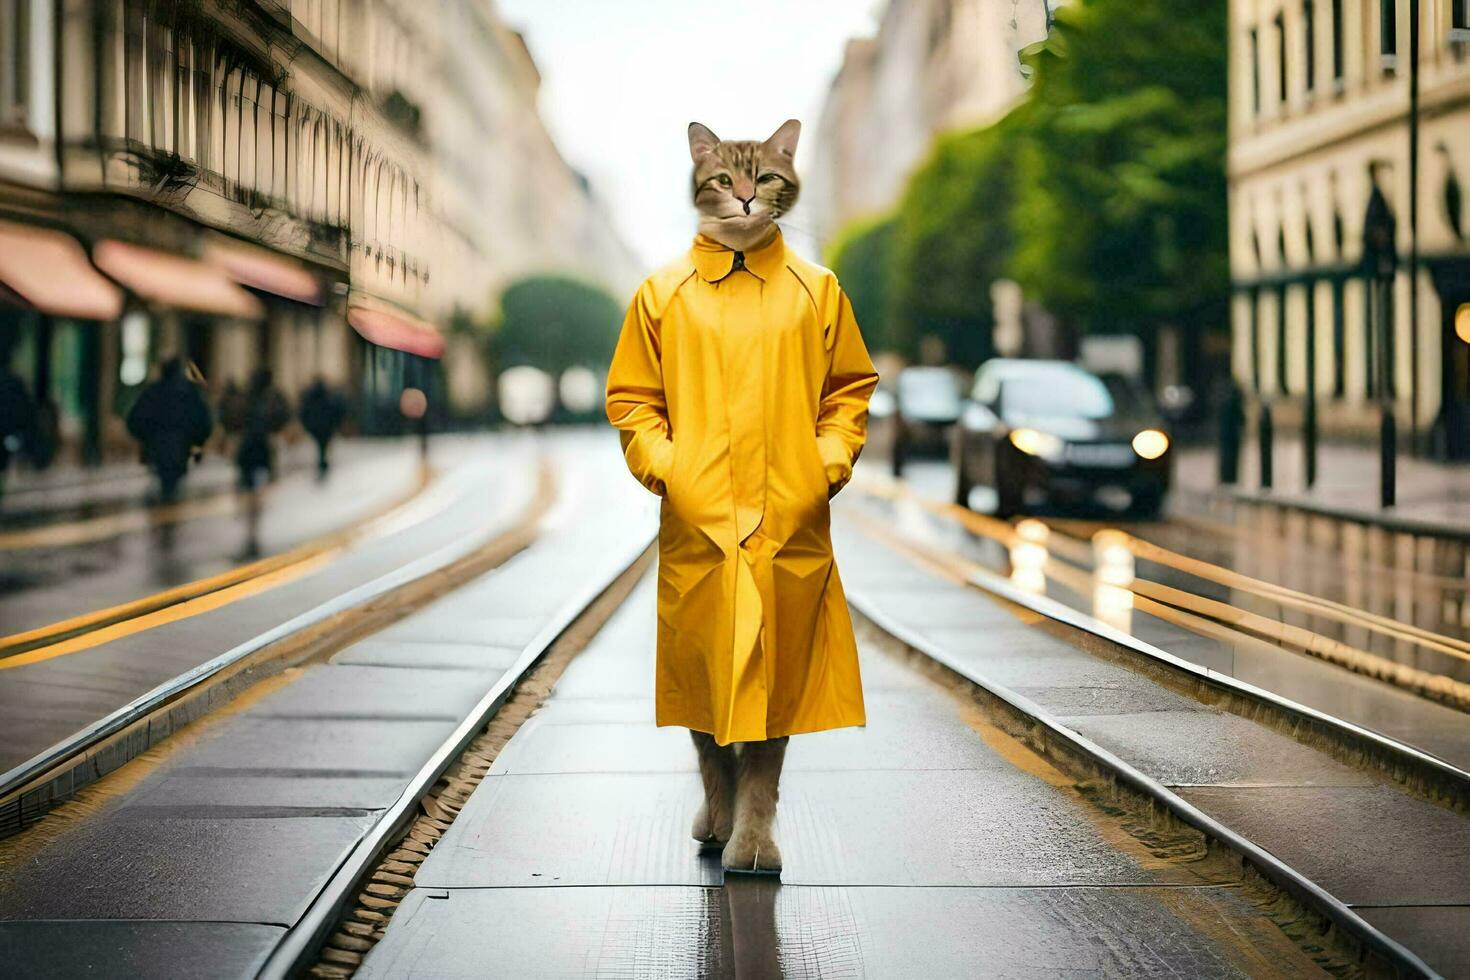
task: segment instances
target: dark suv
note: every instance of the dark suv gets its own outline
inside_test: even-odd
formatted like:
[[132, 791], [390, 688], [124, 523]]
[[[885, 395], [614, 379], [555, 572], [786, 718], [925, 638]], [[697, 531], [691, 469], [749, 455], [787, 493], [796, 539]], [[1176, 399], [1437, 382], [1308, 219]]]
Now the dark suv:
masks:
[[1158, 515], [1170, 484], [1171, 442], [1146, 393], [1134, 382], [1119, 376], [1101, 377], [1067, 361], [993, 359], [980, 368], [952, 439], [952, 460], [956, 475], [956, 502], [968, 507], [973, 487], [981, 485], [994, 488], [997, 514], [1004, 516], [1038, 508], [1064, 505], [1151, 517]]

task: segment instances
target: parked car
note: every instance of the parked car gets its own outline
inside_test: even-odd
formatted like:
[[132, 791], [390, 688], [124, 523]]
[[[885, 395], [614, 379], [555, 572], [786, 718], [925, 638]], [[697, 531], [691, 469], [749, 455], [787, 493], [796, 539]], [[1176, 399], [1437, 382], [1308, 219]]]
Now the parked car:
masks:
[[1160, 511], [1170, 483], [1171, 441], [1145, 390], [1119, 375], [1098, 376], [1068, 361], [995, 359], [981, 366], [952, 439], [952, 460], [956, 477], [956, 502], [968, 506], [972, 488], [982, 485], [994, 488], [997, 514], [1005, 516], [1040, 507], [1066, 505], [1153, 517]]
[[908, 367], [898, 374], [894, 392], [896, 404], [893, 419], [892, 473], [901, 476], [903, 466], [909, 458], [927, 454], [941, 459], [948, 451], [951, 430], [959, 418], [963, 405], [960, 381], [950, 367]]

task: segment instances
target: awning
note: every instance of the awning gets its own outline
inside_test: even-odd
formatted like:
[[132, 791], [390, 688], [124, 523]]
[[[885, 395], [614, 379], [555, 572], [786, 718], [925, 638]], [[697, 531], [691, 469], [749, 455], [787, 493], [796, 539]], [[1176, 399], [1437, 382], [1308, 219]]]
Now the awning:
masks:
[[299, 263], [266, 249], [231, 240], [215, 240], [206, 245], [204, 254], [206, 260], [222, 269], [237, 283], [306, 304], [321, 306], [324, 302], [324, 291], [318, 278]]
[[428, 358], [439, 358], [445, 350], [445, 338], [433, 325], [402, 312], [361, 305], [349, 305], [347, 315], [348, 323], [368, 341], [376, 345]]
[[97, 267], [146, 301], [168, 307], [202, 313], [253, 320], [262, 318], [265, 311], [259, 299], [240, 287], [225, 271], [214, 265], [171, 253], [115, 240], [104, 240], [93, 248], [93, 258]]
[[119, 318], [124, 300], [121, 291], [93, 267], [80, 243], [62, 232], [0, 221], [0, 283], [27, 305], [51, 315], [108, 321]]

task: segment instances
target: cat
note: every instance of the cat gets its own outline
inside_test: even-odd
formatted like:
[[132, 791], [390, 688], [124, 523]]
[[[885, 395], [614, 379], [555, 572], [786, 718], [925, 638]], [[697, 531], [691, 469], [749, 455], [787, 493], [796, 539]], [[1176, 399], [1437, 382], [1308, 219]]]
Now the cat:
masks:
[[[692, 181], [693, 201], [699, 214], [699, 233], [737, 251], [747, 251], [769, 243], [777, 232], [776, 220], [794, 207], [801, 187], [793, 163], [802, 124], [795, 119], [786, 121], [765, 141], [722, 141], [707, 127], [694, 121], [688, 128], [689, 149], [694, 166]], [[720, 746], [710, 734], [691, 730], [706, 796], [692, 827], [692, 836], [706, 847], [722, 847], [722, 865], [730, 870], [779, 874], [782, 856], [773, 836], [780, 776], [788, 738]]]
[[765, 141], [722, 141], [707, 127], [695, 121], [688, 128], [689, 147], [694, 166], [692, 183], [694, 204], [699, 214], [699, 232], [735, 251], [747, 251], [769, 242], [776, 233], [775, 221], [795, 205], [801, 187], [793, 164], [801, 126], [799, 120], [787, 120]]

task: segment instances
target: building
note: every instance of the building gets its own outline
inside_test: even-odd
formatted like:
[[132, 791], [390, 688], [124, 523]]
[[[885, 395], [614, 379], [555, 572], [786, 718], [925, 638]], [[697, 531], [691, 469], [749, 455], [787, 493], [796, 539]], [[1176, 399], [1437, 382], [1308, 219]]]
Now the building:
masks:
[[806, 178], [804, 206], [820, 243], [830, 241], [849, 221], [885, 211], [898, 202], [910, 174], [919, 166], [937, 132], [983, 125], [1002, 116], [1025, 92], [1026, 79], [1019, 56], [1023, 49], [1045, 38], [1059, 0], [907, 0], [887, 4], [876, 37], [851, 40], [820, 117], [813, 161]]
[[[1253, 402], [1255, 418], [1271, 420], [1275, 431], [1338, 438], [1376, 439], [1386, 407], [1401, 433], [1399, 443], [1442, 457], [1470, 459], [1470, 310], [1456, 330], [1456, 313], [1470, 303], [1470, 220], [1463, 201], [1470, 166], [1470, 2], [1459, 0], [1231, 0], [1230, 127], [1229, 157], [1234, 376]], [[1411, 9], [1419, 13], [1417, 164], [1410, 154]], [[1364, 254], [1370, 203], [1384, 230], [1383, 247]], [[1411, 219], [1411, 181], [1417, 177], [1417, 276], [1411, 281], [1408, 261], [1416, 238]], [[1387, 288], [1375, 287], [1375, 258]]]
[[[489, 0], [0, 0], [0, 275], [5, 332], [18, 368], [55, 406], [63, 436], [75, 436], [92, 459], [122, 438], [119, 410], [156, 360], [177, 352], [199, 364], [214, 390], [266, 364], [289, 391], [319, 372], [360, 392], [396, 395], [408, 371], [425, 372], [413, 355], [437, 356], [456, 311], [483, 314], [507, 280], [537, 269], [565, 269], [622, 287], [637, 270], [584, 182], [559, 156], [536, 115], [537, 72], [520, 38], [499, 21]], [[469, 408], [488, 391], [483, 379], [455, 367], [450, 384]], [[88, 287], [57, 291], [58, 280]]]

